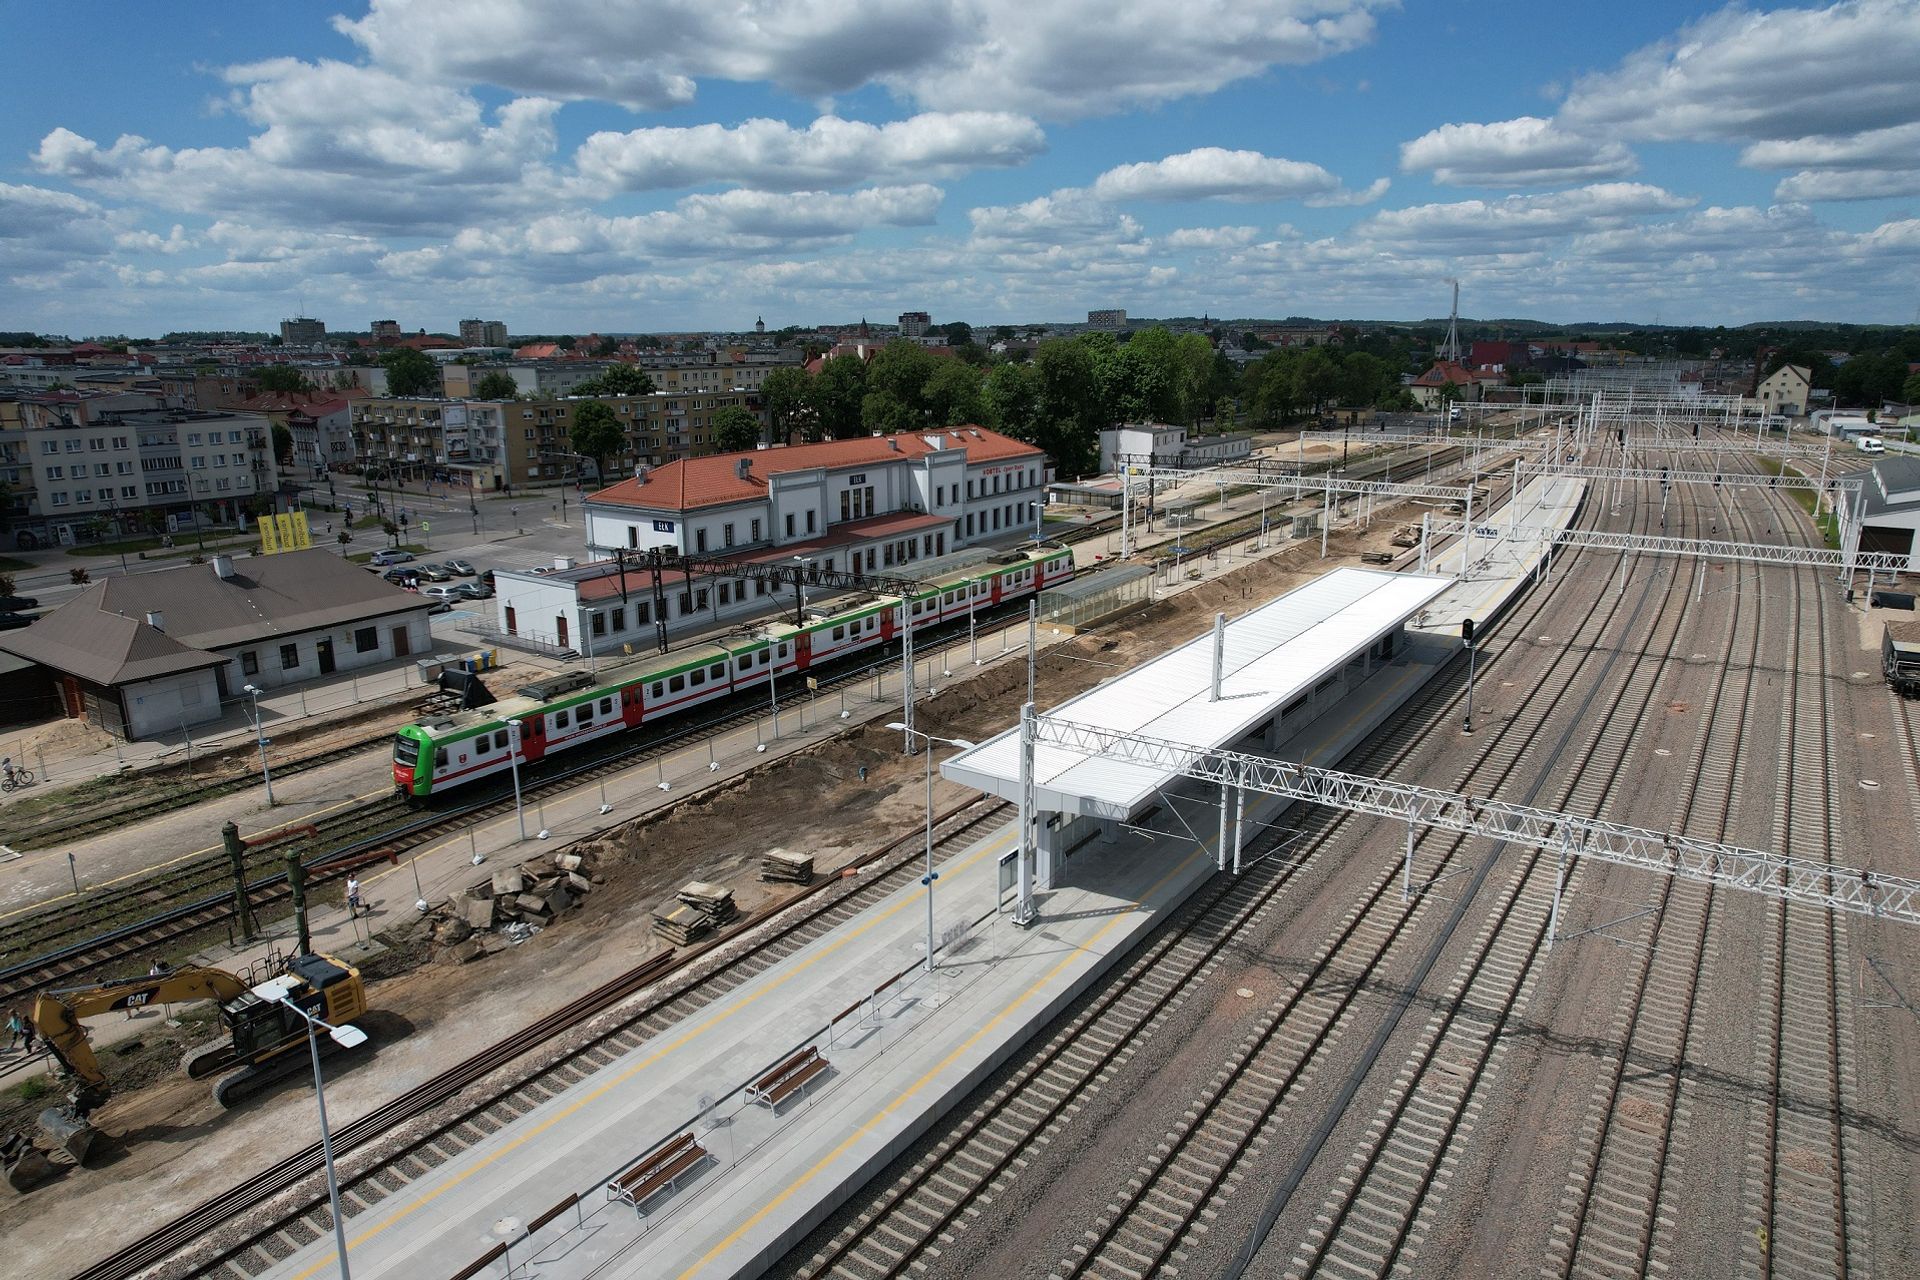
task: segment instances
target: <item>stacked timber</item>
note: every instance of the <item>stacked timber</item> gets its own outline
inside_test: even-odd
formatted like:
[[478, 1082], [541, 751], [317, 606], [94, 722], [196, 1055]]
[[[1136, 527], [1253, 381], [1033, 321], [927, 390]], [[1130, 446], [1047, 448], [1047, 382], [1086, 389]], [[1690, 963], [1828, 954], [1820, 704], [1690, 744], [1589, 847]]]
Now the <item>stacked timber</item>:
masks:
[[812, 856], [782, 849], [771, 849], [763, 855], [760, 874], [763, 881], [808, 884], [814, 879], [814, 865]]

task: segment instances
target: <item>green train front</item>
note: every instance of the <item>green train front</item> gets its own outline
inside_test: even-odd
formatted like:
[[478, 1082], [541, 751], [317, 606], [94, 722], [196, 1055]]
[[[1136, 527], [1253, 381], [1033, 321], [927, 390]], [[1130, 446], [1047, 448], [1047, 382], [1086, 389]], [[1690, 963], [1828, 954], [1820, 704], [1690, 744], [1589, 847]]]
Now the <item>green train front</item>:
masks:
[[395, 788], [398, 793], [411, 797], [425, 797], [431, 794], [433, 747], [432, 740], [424, 729], [416, 725], [408, 725], [401, 728], [395, 736], [392, 769]]

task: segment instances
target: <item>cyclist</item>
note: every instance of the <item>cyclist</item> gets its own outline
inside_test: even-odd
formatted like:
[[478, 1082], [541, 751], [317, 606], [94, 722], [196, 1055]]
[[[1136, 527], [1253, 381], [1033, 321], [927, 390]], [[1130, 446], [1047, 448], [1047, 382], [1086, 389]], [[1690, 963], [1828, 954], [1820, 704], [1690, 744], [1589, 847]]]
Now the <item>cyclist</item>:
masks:
[[0, 773], [3, 773], [5, 782], [10, 788], [16, 784], [16, 772], [10, 757], [0, 758]]

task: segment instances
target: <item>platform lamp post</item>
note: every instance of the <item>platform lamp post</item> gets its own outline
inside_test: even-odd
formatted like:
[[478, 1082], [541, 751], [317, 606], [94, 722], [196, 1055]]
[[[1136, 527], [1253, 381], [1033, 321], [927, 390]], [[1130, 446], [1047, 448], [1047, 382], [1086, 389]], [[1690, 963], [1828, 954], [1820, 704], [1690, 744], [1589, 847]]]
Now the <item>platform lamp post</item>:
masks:
[[524, 842], [527, 838], [525, 827], [518, 763], [521, 745], [522, 725], [518, 719], [508, 719], [507, 724], [510, 765], [513, 786], [515, 807], [520, 840]]
[[251, 697], [253, 718], [263, 775], [263, 779], [267, 801], [271, 808], [274, 803], [267, 749], [271, 740], [265, 735], [258, 700], [262, 689], [250, 683], [244, 686], [244, 691]]
[[1474, 621], [1470, 616], [1462, 620], [1461, 628], [1463, 640], [1469, 656], [1469, 668], [1465, 714], [1462, 733], [1468, 735], [1473, 733], [1472, 718], [1474, 681], [1477, 652], [1474, 642]]
[[336, 1026], [306, 1012], [292, 1000], [286, 985], [289, 979], [282, 978], [254, 989], [255, 993], [274, 1000], [303, 1019], [306, 1024], [315, 1080], [318, 1116], [339, 1270], [341, 1280], [351, 1280], [344, 1228], [324, 1098], [324, 1087], [316, 1028], [324, 1027], [333, 1041], [342, 1048], [354, 1048], [365, 1043], [368, 1037], [360, 1028], [348, 1024]]
[[890, 722], [886, 728], [905, 733], [910, 740], [917, 737], [925, 741], [926, 809], [925, 844], [926, 872], [922, 882], [926, 887], [927, 925], [925, 972], [932, 973], [935, 967], [935, 934], [933, 892], [934, 881], [938, 878], [933, 863], [933, 792], [932, 747], [936, 742], [967, 750], [977, 745], [967, 739], [942, 737], [914, 729], [902, 722]]

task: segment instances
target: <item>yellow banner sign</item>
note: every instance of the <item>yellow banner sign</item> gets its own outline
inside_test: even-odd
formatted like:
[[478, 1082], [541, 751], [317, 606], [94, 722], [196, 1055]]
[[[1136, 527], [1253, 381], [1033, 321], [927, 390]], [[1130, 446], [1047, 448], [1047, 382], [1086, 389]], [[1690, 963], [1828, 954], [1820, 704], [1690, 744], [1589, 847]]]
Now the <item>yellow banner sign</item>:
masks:
[[276, 554], [280, 549], [275, 518], [271, 515], [259, 516], [256, 522], [261, 542], [261, 554], [266, 555]]
[[260, 516], [257, 522], [262, 544], [261, 549], [263, 556], [290, 551], [310, 549], [311, 537], [306, 512], [298, 512]]

